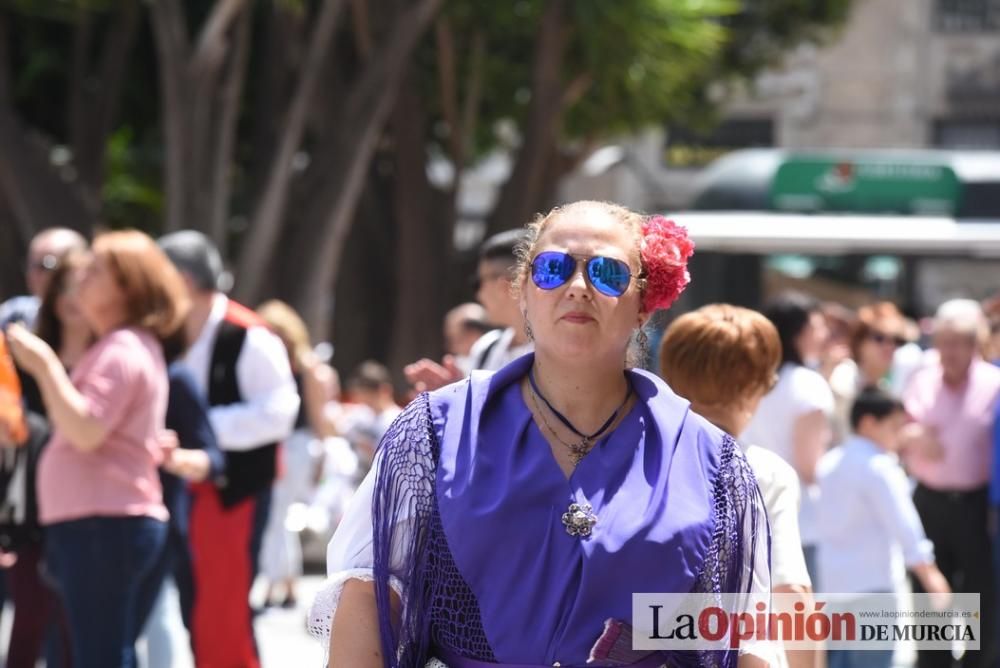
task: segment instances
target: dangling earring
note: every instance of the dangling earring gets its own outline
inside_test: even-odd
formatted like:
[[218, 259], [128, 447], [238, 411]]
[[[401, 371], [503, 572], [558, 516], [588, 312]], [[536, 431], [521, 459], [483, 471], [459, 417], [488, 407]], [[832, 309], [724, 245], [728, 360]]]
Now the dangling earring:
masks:
[[524, 324], [524, 328], [525, 334], [528, 340], [533, 342], [534, 340], [533, 332], [529, 321], [525, 317]]
[[636, 332], [635, 339], [638, 351], [639, 361], [638, 367], [644, 368], [648, 360], [649, 355], [648, 346], [648, 336], [644, 328], [640, 327]]

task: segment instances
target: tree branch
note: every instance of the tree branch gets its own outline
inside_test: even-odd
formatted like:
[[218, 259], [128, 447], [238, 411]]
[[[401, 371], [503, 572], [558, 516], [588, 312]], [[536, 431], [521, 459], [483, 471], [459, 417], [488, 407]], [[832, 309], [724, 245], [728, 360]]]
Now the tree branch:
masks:
[[557, 143], [559, 124], [563, 110], [564, 87], [562, 81], [562, 62], [570, 34], [567, 24], [568, 0], [547, 0], [536, 42], [530, 101], [520, 148], [511, 176], [503, 186], [500, 198], [489, 221], [488, 233], [492, 234], [521, 225], [539, 208], [545, 204], [541, 201], [546, 187], [544, 183], [547, 160]]
[[74, 158], [85, 157], [88, 131], [86, 120], [89, 105], [85, 91], [90, 74], [90, 57], [92, 30], [90, 13], [86, 8], [77, 7], [73, 33], [72, 65], [69, 81], [69, 115], [68, 122], [70, 141], [74, 151]]
[[102, 54], [99, 72], [103, 90], [101, 109], [97, 122], [97, 126], [104, 137], [112, 130], [122, 87], [129, 62], [128, 55], [132, 47], [138, 30], [140, 14], [138, 2], [134, 0], [120, 0], [120, 6], [115, 22], [111, 28]]
[[217, 71], [221, 67], [225, 60], [227, 50], [225, 46], [226, 35], [246, 6], [246, 0], [218, 0], [204, 24], [199, 34], [191, 60], [191, 69], [195, 77], [209, 76], [209, 72]]
[[79, 134], [74, 133], [74, 155], [80, 181], [86, 190], [89, 205], [95, 212], [99, 211], [101, 202], [100, 189], [104, 179], [104, 161], [107, 138], [112, 131], [129, 62], [128, 54], [133, 46], [139, 23], [139, 9], [137, 0], [122, 0], [105, 39], [96, 76], [88, 71], [81, 76], [93, 78], [95, 86], [83, 92]]
[[187, 138], [185, 132], [188, 124], [185, 116], [187, 112], [185, 66], [187, 58], [187, 35], [178, 0], [158, 0], [151, 4], [151, 19], [158, 56], [162, 114], [164, 126], [166, 162], [165, 177], [166, 208], [165, 227], [167, 232], [181, 229], [185, 223], [185, 203], [188, 197], [185, 172]]
[[435, 36], [442, 114], [448, 126], [449, 135], [448, 140], [450, 157], [456, 173], [452, 188], [457, 188], [460, 173], [462, 169], [462, 148], [463, 130], [459, 116], [455, 52], [453, 34], [448, 18], [440, 17], [435, 23]]
[[[213, 158], [210, 148], [215, 146], [214, 128], [221, 112], [217, 107], [220, 102], [219, 81], [227, 62], [232, 62], [234, 22], [241, 14], [250, 12], [245, 0], [216, 0], [211, 12], [200, 30], [195, 49], [186, 67], [190, 92], [187, 102], [190, 136], [187, 177], [190, 192], [201, 192], [212, 180]], [[213, 223], [210, 211], [213, 207], [210, 201], [213, 195], [206, 198], [198, 197], [188, 202], [189, 215], [196, 221], [200, 229], [211, 234]]]
[[472, 50], [466, 84], [466, 96], [463, 103], [461, 126], [462, 133], [463, 159], [464, 165], [464, 153], [474, 142], [476, 121], [478, 117], [479, 106], [482, 95], [482, 86], [484, 78], [486, 51], [485, 35], [481, 30], [477, 30], [473, 36]]
[[278, 151], [269, 174], [266, 188], [251, 221], [247, 243], [240, 258], [238, 292], [240, 296], [255, 296], [265, 278], [264, 272], [260, 271], [278, 238], [288, 195], [292, 160], [301, 143], [310, 106], [315, 95], [342, 8], [344, 0], [326, 0], [323, 4], [311, 38], [307, 55], [280, 142]]
[[353, 28], [353, 32], [357, 45], [358, 54], [363, 62], [369, 59], [374, 48], [374, 43], [372, 35], [370, 18], [368, 10], [368, 4], [367, 0], [351, 0], [351, 11]]
[[220, 96], [218, 122], [214, 133], [215, 143], [211, 181], [208, 233], [225, 257], [227, 249], [226, 223], [232, 183], [231, 176], [236, 133], [243, 88], [246, 78], [249, 57], [251, 18], [249, 10], [243, 14], [237, 26], [234, 49]]
[[561, 103], [562, 109], [569, 109], [582, 99], [593, 84], [593, 76], [589, 73], [581, 73], [568, 84], [563, 92], [561, 99]]
[[[292, 80], [292, 73], [300, 71], [303, 58], [297, 53], [303, 49], [295, 46], [305, 44], [308, 40], [303, 37], [304, 12], [298, 12], [279, 2], [272, 3], [263, 27], [264, 35], [256, 37], [262, 45], [256, 55], [259, 65], [251, 71], [255, 81], [251, 116], [253, 123], [250, 134], [250, 147], [253, 157], [246, 189], [252, 193], [263, 193], [276, 155], [282, 128], [285, 124], [297, 81]], [[251, 202], [255, 206], [260, 199], [259, 195]]]
[[377, 51], [376, 59], [367, 67], [345, 108], [345, 122], [324, 149], [325, 155], [314, 163], [314, 168], [322, 163], [335, 166], [327, 172], [330, 183], [338, 184], [336, 189], [327, 188], [307, 210], [308, 222], [299, 228], [292, 246], [293, 254], [301, 249], [298, 274], [315, 277], [303, 287], [295, 301], [300, 305], [307, 322], [318, 331], [326, 331], [329, 316], [325, 298], [335, 286], [335, 281], [346, 238], [351, 228], [352, 214], [364, 185], [364, 181], [383, 126], [392, 108], [400, 80], [406, 68], [406, 62], [440, 8], [443, 0], [420, 0], [395, 19], [383, 49]]

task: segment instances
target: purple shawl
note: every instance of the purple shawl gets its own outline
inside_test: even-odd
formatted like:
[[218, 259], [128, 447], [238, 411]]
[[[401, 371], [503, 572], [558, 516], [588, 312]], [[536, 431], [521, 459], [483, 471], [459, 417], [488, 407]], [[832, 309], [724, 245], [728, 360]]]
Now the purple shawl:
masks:
[[[421, 667], [436, 645], [478, 660], [530, 664], [583, 664], [607, 617], [629, 620], [632, 592], [749, 592], [758, 533], [766, 530], [762, 501], [746, 462], [734, 441], [699, 417], [658, 378], [642, 371], [627, 372], [639, 399], [619, 427], [582, 460], [568, 480], [562, 473], [523, 401], [518, 384], [534, 360], [529, 354], [494, 374], [481, 374], [413, 401], [383, 439], [373, 508], [376, 591], [386, 665]], [[398, 630], [393, 629], [388, 612], [389, 553], [393, 547], [407, 556], [405, 572], [396, 573], [406, 584], [404, 613]], [[568, 535], [560, 520], [569, 502], [590, 502], [599, 521], [587, 540]], [[672, 654], [671, 662], [680, 665], [735, 665], [735, 652]], [[403, 512], [416, 519], [405, 546], [394, 526]]]

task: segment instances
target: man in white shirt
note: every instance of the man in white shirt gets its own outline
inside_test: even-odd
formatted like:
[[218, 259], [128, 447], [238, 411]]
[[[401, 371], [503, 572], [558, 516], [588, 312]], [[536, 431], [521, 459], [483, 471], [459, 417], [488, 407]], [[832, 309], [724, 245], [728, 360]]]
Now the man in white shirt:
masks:
[[515, 359], [533, 351], [533, 344], [526, 336], [523, 316], [512, 290], [513, 275], [517, 262], [515, 252], [518, 244], [525, 238], [526, 230], [520, 228], [493, 235], [481, 245], [477, 270], [477, 299], [485, 309], [488, 321], [499, 327], [483, 335], [473, 345], [469, 355], [469, 369], [462, 369], [452, 356], [446, 356], [440, 364], [425, 358], [407, 366], [404, 371], [408, 381], [419, 391], [430, 391], [460, 379], [472, 370], [496, 371]]
[[209, 403], [209, 420], [226, 458], [226, 471], [218, 480], [193, 485], [190, 537], [194, 580], [197, 586], [191, 618], [192, 643], [197, 665], [259, 667], [248, 598], [256, 571], [262, 534], [268, 518], [271, 488], [277, 469], [278, 444], [292, 433], [300, 402], [285, 347], [254, 312], [228, 299], [222, 291], [228, 282], [219, 252], [205, 236], [195, 231], [183, 231], [164, 236], [159, 244], [185, 277], [192, 305], [187, 324], [189, 348], [183, 360]]
[[[902, 428], [908, 418], [901, 402], [880, 389], [870, 387], [859, 394], [851, 410], [850, 422], [855, 435], [822, 457], [817, 468], [817, 476], [821, 491], [818, 511], [820, 532], [818, 558], [821, 588], [828, 593], [895, 593], [902, 582], [901, 561], [916, 577], [928, 593], [950, 593], [950, 586], [935, 563], [933, 545], [928, 539], [910, 495], [909, 486], [896, 454]], [[857, 665], [873, 667], [877, 657], [885, 668], [891, 665], [892, 651], [870, 650], [829, 652], [828, 668], [852, 668]]]

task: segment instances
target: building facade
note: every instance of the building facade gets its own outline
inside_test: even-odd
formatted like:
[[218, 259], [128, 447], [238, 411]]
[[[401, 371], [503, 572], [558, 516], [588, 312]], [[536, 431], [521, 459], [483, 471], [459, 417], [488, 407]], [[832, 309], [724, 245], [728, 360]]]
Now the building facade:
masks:
[[579, 173], [567, 180], [561, 193], [566, 201], [592, 192], [647, 210], [684, 208], [698, 188], [699, 168], [728, 151], [747, 147], [812, 148], [933, 148], [1000, 149], [1000, 0], [856, 0], [848, 21], [824, 46], [804, 45], [789, 53], [780, 67], [764, 73], [730, 99], [720, 125], [705, 136], [676, 127], [622, 141], [625, 158], [599, 173]]

